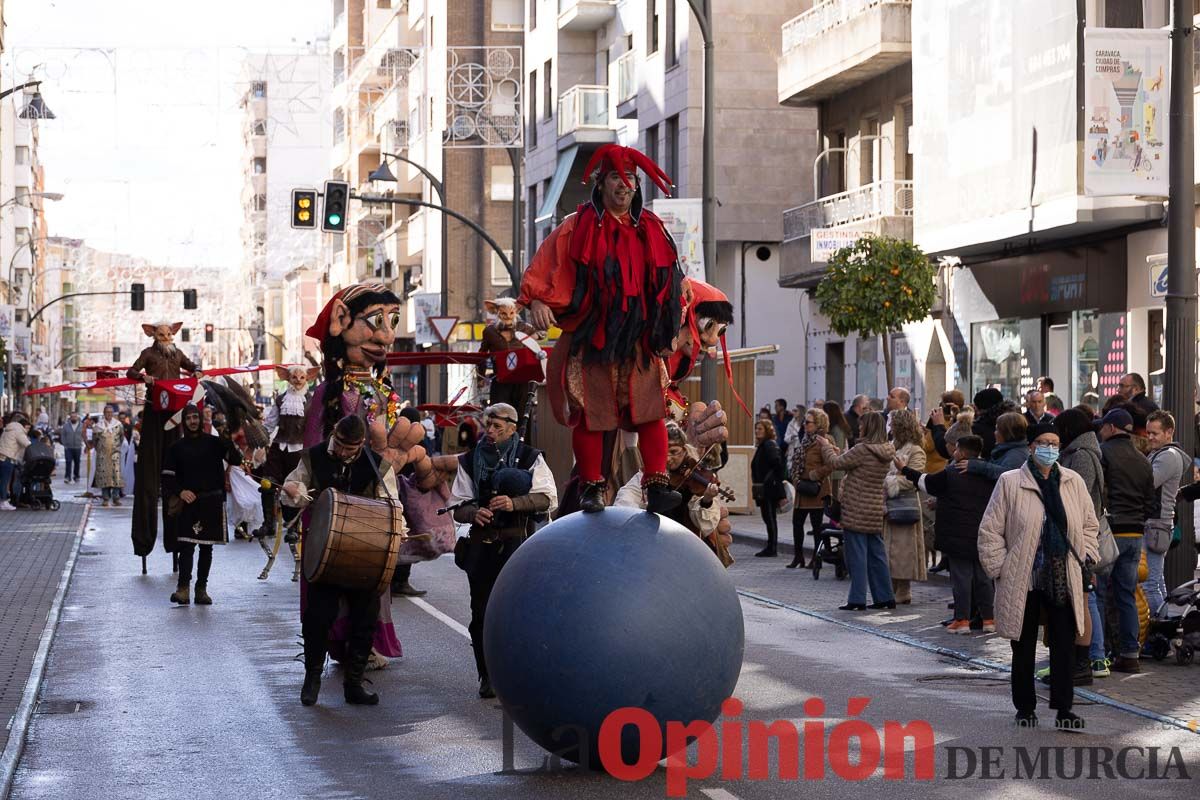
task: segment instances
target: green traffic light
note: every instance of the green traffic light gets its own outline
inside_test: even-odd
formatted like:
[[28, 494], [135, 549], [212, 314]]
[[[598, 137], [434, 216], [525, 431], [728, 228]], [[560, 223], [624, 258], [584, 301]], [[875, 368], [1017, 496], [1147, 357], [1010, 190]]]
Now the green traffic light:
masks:
[[339, 225], [341, 222], [341, 215], [335, 213], [329, 214], [327, 218], [330, 225], [335, 226]]

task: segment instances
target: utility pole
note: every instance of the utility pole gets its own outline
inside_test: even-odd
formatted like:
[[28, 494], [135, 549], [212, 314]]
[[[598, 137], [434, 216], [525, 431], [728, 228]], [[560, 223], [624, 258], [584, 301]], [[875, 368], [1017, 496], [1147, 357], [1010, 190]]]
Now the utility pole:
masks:
[[[1166, 298], [1166, 350], [1164, 406], [1175, 414], [1178, 442], [1187, 454], [1194, 455], [1196, 445], [1193, 421], [1195, 412], [1196, 372], [1197, 286], [1195, 235], [1193, 53], [1193, 0], [1172, 0], [1169, 135], [1168, 292]], [[1192, 513], [1179, 514], [1183, 531], [1181, 545], [1167, 552], [1164, 578], [1169, 589], [1193, 579], [1196, 565]], [[1191, 470], [1185, 470], [1184, 481], [1190, 482]]]
[[[711, 0], [687, 0], [698, 24], [703, 41], [704, 57], [703, 67], [702, 146], [702, 245], [706, 283], [715, 284], [717, 255], [716, 250], [716, 224], [715, 217], [716, 201], [715, 178], [715, 66]], [[701, 399], [707, 402], [715, 397], [716, 373], [716, 362], [706, 357], [701, 363]], [[699, 343], [693, 343], [694, 351], [698, 352]]]

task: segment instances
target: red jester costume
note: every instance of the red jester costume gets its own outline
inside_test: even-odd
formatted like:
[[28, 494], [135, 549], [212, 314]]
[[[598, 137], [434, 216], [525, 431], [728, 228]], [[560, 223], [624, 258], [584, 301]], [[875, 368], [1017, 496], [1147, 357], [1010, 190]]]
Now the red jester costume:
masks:
[[547, 379], [551, 405], [557, 421], [572, 428], [572, 445], [582, 485], [580, 507], [588, 512], [600, 511], [604, 506], [602, 466], [604, 432], [619, 429], [636, 431], [644, 466], [643, 485], [649, 510], [662, 513], [676, 506], [682, 497], [670, 488], [666, 471], [667, 439], [663, 394], [668, 381], [663, 357], [671, 351], [682, 326], [684, 277], [674, 243], [658, 217], [644, 208], [636, 170], [640, 168], [666, 195], [671, 189], [670, 179], [654, 162], [632, 148], [606, 144], [597, 151], [584, 171], [585, 179], [594, 175], [591, 197], [550, 234], [537, 251], [523, 279], [519, 304], [530, 309], [532, 325], [542, 330], [555, 323], [564, 331], [548, 360]]

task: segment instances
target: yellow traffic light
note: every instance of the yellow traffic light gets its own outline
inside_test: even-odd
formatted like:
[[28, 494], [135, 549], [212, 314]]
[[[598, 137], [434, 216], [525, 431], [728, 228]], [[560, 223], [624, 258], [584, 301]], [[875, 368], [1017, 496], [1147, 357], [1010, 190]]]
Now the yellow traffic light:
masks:
[[314, 215], [316, 196], [315, 190], [292, 190], [291, 228], [310, 229], [315, 228], [316, 222]]

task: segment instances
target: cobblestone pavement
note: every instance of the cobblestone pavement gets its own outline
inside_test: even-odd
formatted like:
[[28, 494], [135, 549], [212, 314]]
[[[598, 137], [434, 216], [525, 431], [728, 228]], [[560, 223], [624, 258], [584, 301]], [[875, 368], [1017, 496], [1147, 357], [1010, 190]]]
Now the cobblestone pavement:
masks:
[[0, 718], [5, 722], [0, 732], [0, 753], [7, 748], [10, 735], [16, 733], [14, 722], [65, 566], [75, 553], [80, 541], [81, 527], [87, 508], [86, 502], [73, 497], [57, 482], [54, 487], [56, 498], [63, 502], [58, 511], [0, 511]]
[[[908, 638], [933, 648], [945, 648], [968, 657], [1007, 666], [1012, 658], [1009, 642], [993, 634], [973, 632], [969, 635], [951, 634], [939, 623], [953, 614], [946, 606], [953, 599], [948, 578], [932, 574], [928, 582], [912, 584], [913, 604], [891, 611], [844, 612], [836, 609], [847, 600], [848, 580], [837, 581], [831, 567], [823, 568], [817, 581], [809, 570], [785, 569], [793, 554], [790, 518], [780, 517], [780, 557], [755, 559], [754, 554], [766, 540], [765, 526], [758, 515], [732, 516], [736, 539], [734, 554], [738, 561], [732, 572], [739, 590], [887, 634]], [[1171, 657], [1162, 663], [1143, 658], [1141, 674], [1127, 675], [1114, 672], [1111, 677], [1096, 680], [1082, 692], [1091, 691], [1118, 702], [1190, 723], [1200, 731], [1200, 663], [1179, 667]], [[1049, 658], [1046, 650], [1039, 645], [1039, 667]], [[811, 536], [806, 534], [806, 560], [811, 554]]]

